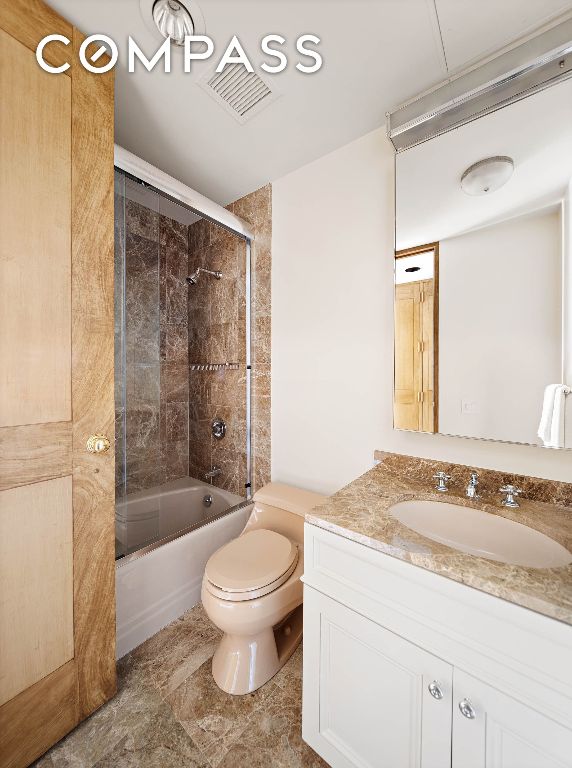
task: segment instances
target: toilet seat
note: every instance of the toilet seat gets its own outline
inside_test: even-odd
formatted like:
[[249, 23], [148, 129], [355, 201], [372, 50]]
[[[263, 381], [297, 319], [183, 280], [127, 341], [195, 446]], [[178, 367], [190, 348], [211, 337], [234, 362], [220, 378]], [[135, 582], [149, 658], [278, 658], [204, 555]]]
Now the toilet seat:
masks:
[[208, 561], [205, 571], [205, 580], [208, 590], [214, 595], [225, 600], [236, 601], [250, 600], [270, 593], [286, 582], [295, 569], [298, 561], [298, 547], [286, 537], [274, 531], [263, 529], [256, 529], [240, 536], [219, 549]]

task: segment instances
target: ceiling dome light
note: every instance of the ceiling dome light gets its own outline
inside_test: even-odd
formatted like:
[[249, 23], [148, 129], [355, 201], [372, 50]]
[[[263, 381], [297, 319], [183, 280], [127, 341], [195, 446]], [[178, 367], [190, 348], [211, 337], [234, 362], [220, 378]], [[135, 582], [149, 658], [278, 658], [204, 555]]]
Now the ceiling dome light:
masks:
[[170, 38], [173, 43], [179, 46], [184, 45], [184, 39], [186, 35], [193, 35], [194, 31], [194, 24], [193, 19], [185, 6], [177, 0], [158, 0], [154, 3], [152, 12], [154, 21], [161, 34], [166, 38]]
[[464, 171], [461, 180], [461, 187], [464, 192], [469, 195], [483, 195], [496, 191], [506, 184], [512, 175], [514, 170], [514, 162], [509, 156], [495, 156], [476, 162]]

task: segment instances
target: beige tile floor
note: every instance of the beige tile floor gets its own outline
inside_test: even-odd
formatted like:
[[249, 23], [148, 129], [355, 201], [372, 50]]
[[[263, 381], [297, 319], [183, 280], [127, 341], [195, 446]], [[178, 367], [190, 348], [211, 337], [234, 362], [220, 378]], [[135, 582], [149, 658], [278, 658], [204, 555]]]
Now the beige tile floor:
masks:
[[187, 767], [206, 768], [321, 768], [328, 765], [301, 740], [301, 688], [302, 656], [300, 647], [281, 671], [267, 684], [252, 694], [236, 697], [223, 693], [214, 683], [211, 673], [211, 658], [220, 636], [199, 604], [118, 662], [118, 692], [116, 696], [47, 753], [36, 765], [40, 768], [179, 768]]

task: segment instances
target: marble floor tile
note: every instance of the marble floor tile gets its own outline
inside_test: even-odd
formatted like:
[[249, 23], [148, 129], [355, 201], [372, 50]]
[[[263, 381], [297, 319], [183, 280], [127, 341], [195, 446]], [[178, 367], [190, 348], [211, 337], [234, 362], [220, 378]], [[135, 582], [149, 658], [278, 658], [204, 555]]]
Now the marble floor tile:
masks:
[[145, 743], [149, 729], [155, 721], [162, 702], [158, 694], [138, 671], [124, 666], [119, 675], [117, 695], [51, 749], [36, 765], [40, 768], [91, 768], [104, 758], [123, 740], [128, 739], [131, 745], [137, 745]]
[[251, 717], [264, 708], [266, 699], [270, 697], [275, 687], [271, 682], [254, 693], [241, 696], [232, 696], [221, 691], [213, 681], [211, 669], [211, 661], [208, 660], [167, 698], [167, 702], [171, 707], [176, 718], [183, 726], [213, 767], [218, 766], [230, 747], [241, 736]]
[[144, 734], [137, 739], [131, 734], [124, 736], [104, 758], [96, 763], [96, 768], [208, 768], [208, 762], [188, 736], [182, 726], [176, 721], [170, 708], [164, 702], [156, 711]]
[[221, 691], [214, 682], [211, 672], [211, 659], [222, 633], [211, 624], [201, 605], [197, 605], [118, 662], [118, 694], [53, 748], [35, 764], [39, 768], [261, 768], [319, 768], [327, 765], [301, 739], [301, 707], [302, 653], [300, 647], [273, 680], [254, 693], [246, 696], [232, 696]]
[[301, 739], [301, 701], [288, 690], [272, 684], [271, 693], [264, 703], [264, 707], [252, 715], [238, 738], [234, 740], [219, 763], [217, 768], [235, 768], [239, 766], [248, 766], [254, 768], [326, 768], [328, 764], [324, 761]]
[[206, 661], [212, 658], [222, 633], [210, 622], [200, 604], [182, 618], [174, 622], [133, 651], [131, 655], [135, 664], [149, 676], [162, 698], [167, 697]]

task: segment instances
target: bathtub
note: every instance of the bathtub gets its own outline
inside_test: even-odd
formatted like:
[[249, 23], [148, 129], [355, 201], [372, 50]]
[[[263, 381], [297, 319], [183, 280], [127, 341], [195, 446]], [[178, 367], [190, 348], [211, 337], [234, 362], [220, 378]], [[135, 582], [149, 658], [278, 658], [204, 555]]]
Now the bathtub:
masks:
[[240, 534], [253, 507], [239, 496], [186, 476], [149, 490], [131, 494], [116, 505], [116, 545], [119, 551], [128, 553], [116, 561], [116, 595], [117, 659], [127, 653], [199, 602], [202, 578], [207, 560], [218, 548]]

